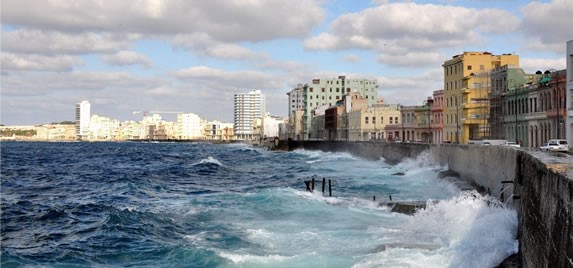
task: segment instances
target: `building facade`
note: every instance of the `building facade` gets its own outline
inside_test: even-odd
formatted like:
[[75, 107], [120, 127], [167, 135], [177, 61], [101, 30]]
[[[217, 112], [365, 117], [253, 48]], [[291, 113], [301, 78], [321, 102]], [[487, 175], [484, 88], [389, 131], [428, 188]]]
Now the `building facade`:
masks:
[[89, 125], [91, 118], [91, 104], [87, 101], [83, 101], [76, 104], [75, 110], [76, 134], [76, 139], [81, 140], [88, 139], [89, 135]]
[[493, 55], [488, 52], [465, 52], [462, 54], [456, 55], [442, 65], [444, 72], [444, 95], [445, 105], [444, 114], [445, 118], [444, 131], [445, 139], [451, 141], [459, 143], [466, 143], [470, 140], [482, 139], [489, 136], [489, 96], [491, 79], [490, 76], [490, 71], [504, 65], [519, 66], [519, 56], [509, 54], [499, 55]]
[[567, 42], [566, 57], [567, 65], [566, 84], [567, 82], [566, 98], [566, 120], [565, 124], [566, 132], [566, 137], [571, 148], [573, 148], [573, 39]]
[[[378, 95], [378, 86], [376, 80], [360, 79], [348, 79], [344, 76], [339, 76], [338, 78], [332, 79], [313, 79], [311, 84], [305, 84], [303, 87], [303, 96], [304, 100], [302, 108], [303, 109], [302, 128], [302, 139], [306, 139], [310, 138], [313, 112], [317, 107], [326, 106], [328, 107], [336, 105], [337, 102], [343, 99], [345, 95], [352, 93], [358, 93], [360, 96], [368, 101], [368, 105], [371, 105], [375, 103]], [[290, 95], [294, 94], [294, 89]]]
[[254, 90], [247, 93], [239, 93], [234, 95], [234, 126], [233, 126], [235, 138], [241, 140], [249, 140], [253, 138], [254, 131], [253, 126], [253, 122], [255, 119], [260, 118], [265, 114], [265, 99], [260, 90]]
[[177, 115], [177, 128], [176, 137], [181, 140], [185, 140], [202, 139], [203, 137], [203, 125], [204, 125], [203, 121], [197, 114], [191, 113], [183, 113]]

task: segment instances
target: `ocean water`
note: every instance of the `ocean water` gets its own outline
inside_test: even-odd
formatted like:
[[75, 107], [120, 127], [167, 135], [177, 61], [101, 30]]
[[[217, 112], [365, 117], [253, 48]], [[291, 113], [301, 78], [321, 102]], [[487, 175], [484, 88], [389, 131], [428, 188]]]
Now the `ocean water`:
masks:
[[[516, 212], [495, 201], [472, 192], [463, 192], [446, 180], [438, 179], [437, 172], [448, 167], [432, 166], [426, 154], [391, 167], [382, 160], [376, 161], [363, 160], [345, 153], [326, 153], [314, 151], [273, 152], [238, 144], [220, 145], [197, 143], [37, 143], [3, 142], [1, 146], [1, 267], [493, 267], [518, 250]], [[394, 201], [438, 200], [413, 215], [394, 213], [387, 207], [378, 205], [377, 201], [387, 201], [390, 194]], [[332, 197], [324, 196], [321, 191], [322, 177], [332, 180]], [[305, 191], [304, 181], [314, 177], [317, 181], [314, 193]]]

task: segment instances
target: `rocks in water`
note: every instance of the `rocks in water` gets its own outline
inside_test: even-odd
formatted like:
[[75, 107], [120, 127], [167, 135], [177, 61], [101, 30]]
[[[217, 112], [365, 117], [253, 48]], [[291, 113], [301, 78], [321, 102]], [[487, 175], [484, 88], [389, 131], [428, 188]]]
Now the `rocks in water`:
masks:
[[407, 201], [403, 202], [394, 202], [380, 203], [380, 205], [390, 207], [392, 212], [400, 213], [408, 215], [413, 215], [418, 209], [422, 209], [426, 207], [426, 202], [424, 201]]
[[453, 177], [458, 178], [460, 177], [459, 173], [456, 172], [452, 170], [446, 170], [438, 172], [438, 177], [441, 179], [443, 179], [447, 177]]
[[403, 176], [406, 174], [403, 172], [398, 172], [391, 175], [398, 176]]
[[505, 259], [503, 262], [496, 267], [494, 268], [517, 268], [521, 267], [521, 262], [518, 254], [513, 254]]
[[383, 244], [375, 248], [372, 252], [373, 253], [381, 252], [392, 248], [415, 249], [418, 249], [435, 250], [439, 249], [439, 246], [433, 245], [423, 244], [419, 244], [399, 243], [386, 243], [388, 244]]

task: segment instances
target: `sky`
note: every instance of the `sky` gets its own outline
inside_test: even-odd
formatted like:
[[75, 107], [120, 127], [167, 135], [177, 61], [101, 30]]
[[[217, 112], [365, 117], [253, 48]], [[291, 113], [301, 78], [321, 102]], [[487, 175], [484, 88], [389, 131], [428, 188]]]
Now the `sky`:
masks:
[[298, 84], [310, 83], [313, 78], [334, 78], [340, 75], [377, 80], [379, 85], [378, 94], [391, 104], [418, 105], [434, 91], [443, 89], [443, 72], [441, 64], [455, 55], [468, 51], [518, 54], [521, 67], [527, 72], [566, 69], [565, 54], [566, 42], [573, 39], [573, 0], [531, 1], [507, 0], [447, 0], [425, 1], [344, 0], [129, 0], [1, 0], [1, 104], [0, 125], [26, 125], [75, 120], [75, 104], [86, 99], [92, 104], [92, 113], [121, 120], [141, 120], [141, 115], [133, 111], [160, 111], [194, 113], [207, 120], [233, 121], [233, 94], [259, 89], [266, 97], [266, 110], [274, 115], [286, 117], [288, 109], [287, 93]]

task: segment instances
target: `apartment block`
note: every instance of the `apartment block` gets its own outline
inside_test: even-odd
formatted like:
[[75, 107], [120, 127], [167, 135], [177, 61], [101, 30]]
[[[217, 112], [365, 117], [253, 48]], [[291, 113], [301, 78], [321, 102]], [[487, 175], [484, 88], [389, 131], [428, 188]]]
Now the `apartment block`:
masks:
[[445, 61], [442, 66], [444, 71], [444, 93], [445, 107], [444, 111], [445, 119], [444, 130], [445, 140], [462, 143], [466, 143], [470, 140], [476, 140], [485, 138], [489, 136], [489, 127], [490, 97], [491, 83], [490, 70], [506, 65], [513, 66], [519, 66], [519, 56], [510, 54], [494, 55], [488, 52], [463, 52], [465, 53], [453, 56], [452, 59]]
[[265, 113], [265, 99], [260, 90], [254, 90], [247, 93], [239, 93], [234, 95], [234, 126], [233, 126], [235, 138], [241, 140], [248, 140], [252, 139], [254, 135], [253, 122], [255, 120], [262, 117]]
[[80, 140], [87, 139], [89, 135], [89, 125], [91, 117], [91, 104], [87, 101], [83, 101], [76, 104], [75, 112], [76, 132], [76, 139]]
[[203, 121], [197, 114], [191, 113], [182, 113], [177, 115], [177, 130], [175, 135], [178, 139], [185, 140], [202, 139], [204, 134], [203, 125]]
[[[310, 84], [300, 85], [295, 88], [288, 93], [289, 97], [289, 117], [293, 124], [298, 120], [293, 120], [292, 117], [296, 117], [298, 111], [302, 111], [302, 127], [296, 126], [291, 126], [292, 129], [300, 129], [300, 133], [290, 135], [297, 139], [311, 139], [312, 121], [313, 116], [317, 114], [315, 111], [317, 108], [322, 109], [325, 107], [335, 106], [337, 102], [342, 100], [346, 94], [357, 93], [371, 105], [375, 103], [378, 95], [378, 86], [376, 80], [360, 79], [347, 79], [344, 75], [337, 78], [329, 79], [313, 79]], [[303, 100], [302, 105], [297, 104], [300, 102], [301, 90]]]

